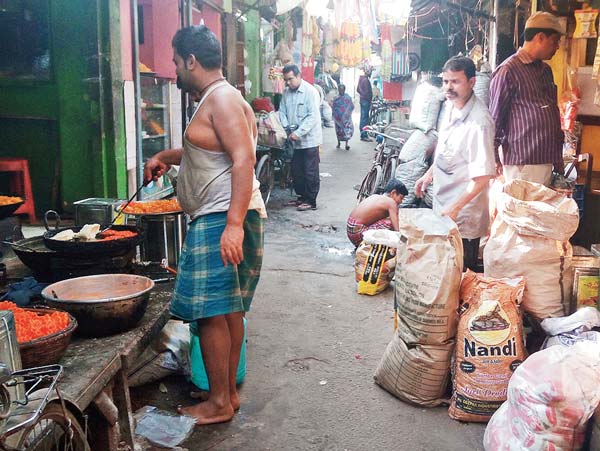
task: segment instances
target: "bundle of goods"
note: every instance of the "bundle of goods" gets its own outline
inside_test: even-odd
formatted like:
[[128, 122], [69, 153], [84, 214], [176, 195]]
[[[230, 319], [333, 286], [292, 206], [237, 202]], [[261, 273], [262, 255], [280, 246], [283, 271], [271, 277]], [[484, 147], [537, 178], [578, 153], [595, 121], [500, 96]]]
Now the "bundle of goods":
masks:
[[559, 345], [570, 346], [579, 341], [594, 341], [600, 344], [600, 334], [597, 330], [600, 326], [600, 312], [594, 307], [584, 307], [567, 317], [553, 318], [549, 318], [545, 319], [541, 322], [541, 326], [547, 336], [542, 346], [542, 349], [553, 346]]
[[487, 422], [506, 399], [506, 394], [509, 380], [516, 368], [522, 363], [526, 356], [522, 334], [522, 320], [519, 308], [525, 285], [523, 278], [509, 279], [490, 279], [469, 270], [463, 276], [460, 291], [459, 321], [453, 367], [453, 393], [449, 413], [450, 417], [463, 421]]
[[404, 183], [408, 191], [408, 195], [404, 197], [401, 208], [418, 206], [420, 200], [416, 197], [414, 188], [417, 180], [423, 176], [429, 167], [429, 160], [434, 152], [437, 141], [437, 133], [434, 129], [427, 132], [416, 129], [411, 134], [402, 147], [399, 156], [398, 166], [395, 173], [395, 177]]
[[123, 211], [123, 213], [136, 215], [153, 214], [160, 214], [180, 212], [181, 211], [181, 207], [177, 199], [168, 199], [151, 201], [131, 202]]
[[570, 347], [562, 346], [553, 346], [533, 354], [517, 368], [509, 382], [507, 399], [491, 418], [484, 435], [484, 446], [487, 451], [545, 451], [549, 450], [560, 451], [578, 450], [582, 447], [585, 437], [586, 424], [600, 402], [600, 344], [588, 341], [580, 341]]
[[411, 128], [419, 129], [426, 133], [436, 127], [440, 110], [445, 98], [441, 88], [435, 86], [428, 81], [423, 81], [417, 87], [415, 91], [411, 106], [409, 121]]
[[397, 232], [382, 229], [380, 230], [368, 230], [363, 233], [363, 241], [356, 250], [355, 259], [355, 279], [357, 283], [357, 288], [358, 294], [374, 295], [383, 291], [388, 287], [393, 276], [396, 263], [396, 255], [397, 249], [400, 245], [399, 236]]
[[428, 209], [405, 209], [399, 214], [399, 229], [404, 244], [398, 252], [395, 276], [395, 298], [398, 326], [394, 337], [388, 346], [374, 376], [376, 383], [402, 400], [425, 406], [435, 406], [445, 402], [442, 398], [447, 385], [457, 323], [457, 313], [463, 256], [462, 242], [455, 224], [447, 218], [438, 216]]
[[525, 289], [522, 305], [524, 310], [537, 320], [552, 317], [563, 317], [569, 310], [572, 282], [571, 262], [572, 256], [572, 248], [569, 239], [575, 232], [579, 223], [578, 206], [574, 200], [542, 185], [521, 180], [515, 180], [505, 185], [496, 198], [497, 215], [492, 225], [490, 236], [484, 251], [484, 264], [486, 277], [499, 278], [511, 278], [521, 276], [525, 278]]

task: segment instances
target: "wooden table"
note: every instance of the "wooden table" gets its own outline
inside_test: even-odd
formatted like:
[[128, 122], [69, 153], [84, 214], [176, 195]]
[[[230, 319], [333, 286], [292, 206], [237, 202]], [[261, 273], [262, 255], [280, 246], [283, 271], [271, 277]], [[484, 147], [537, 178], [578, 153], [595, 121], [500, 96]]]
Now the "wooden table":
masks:
[[88, 422], [91, 449], [104, 451], [117, 449], [119, 440], [123, 440], [133, 448], [134, 428], [127, 375], [133, 363], [159, 333], [170, 317], [169, 308], [173, 285], [169, 283], [156, 286], [151, 295], [146, 313], [136, 328], [124, 333], [104, 338], [75, 338], [69, 346], [65, 355], [59, 363], [64, 367], [63, 377], [59, 380], [59, 388], [66, 401], [77, 408], [80, 412], [85, 412]]

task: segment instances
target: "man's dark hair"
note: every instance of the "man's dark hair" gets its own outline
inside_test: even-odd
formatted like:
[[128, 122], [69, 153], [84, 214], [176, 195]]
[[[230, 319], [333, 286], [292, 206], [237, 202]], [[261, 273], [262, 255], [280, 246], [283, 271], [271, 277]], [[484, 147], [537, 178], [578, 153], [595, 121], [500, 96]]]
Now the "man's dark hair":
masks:
[[397, 194], [404, 195], [402, 196], [406, 196], [408, 195], [408, 191], [405, 185], [399, 180], [395, 178], [393, 178], [389, 180], [384, 189], [384, 193], [390, 193], [395, 190]]
[[524, 30], [524, 37], [526, 42], [532, 41], [535, 36], [539, 33], [543, 33], [546, 37], [549, 37], [554, 34], [560, 34], [555, 30], [551, 29], [539, 28], [528, 28]]
[[215, 34], [207, 27], [202, 25], [183, 28], [177, 31], [172, 41], [172, 45], [179, 56], [185, 60], [190, 55], [194, 55], [196, 59], [203, 68], [207, 70], [221, 68], [222, 64], [222, 59], [221, 46]]
[[446, 72], [449, 71], [454, 72], [458, 72], [463, 71], [468, 79], [474, 78], [476, 74], [476, 70], [474, 62], [469, 58], [462, 56], [454, 56], [447, 61], [442, 68], [442, 72]]
[[282, 74], [284, 74], [285, 76], [286, 73], [293, 72], [294, 76], [297, 77], [300, 73], [300, 71], [297, 65], [293, 64], [287, 64], [289, 65], [285, 65], [282, 70]]

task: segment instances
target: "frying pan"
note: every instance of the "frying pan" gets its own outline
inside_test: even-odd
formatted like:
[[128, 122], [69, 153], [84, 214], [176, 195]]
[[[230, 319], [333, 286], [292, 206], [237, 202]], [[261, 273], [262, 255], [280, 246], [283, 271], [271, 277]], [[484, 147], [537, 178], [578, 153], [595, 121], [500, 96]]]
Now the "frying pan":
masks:
[[[116, 256], [125, 254], [139, 244], [144, 238], [144, 230], [136, 226], [120, 225], [114, 225], [110, 228], [117, 231], [129, 231], [137, 233], [132, 237], [112, 240], [86, 241], [79, 241], [75, 240], [63, 241], [52, 239], [56, 234], [62, 231], [70, 229], [77, 233], [83, 228], [77, 227], [59, 228], [60, 218], [57, 213], [51, 210], [47, 212], [44, 218], [44, 223], [47, 229], [43, 236], [44, 243], [46, 247], [62, 254], [68, 254], [76, 256], [81, 255], [91, 255]], [[54, 230], [51, 230], [48, 225], [48, 217], [51, 212], [56, 215], [56, 226]]]
[[0, 206], [0, 219], [2, 219], [6, 218], [10, 216], [23, 204], [24, 204], [24, 199], [19, 202]]

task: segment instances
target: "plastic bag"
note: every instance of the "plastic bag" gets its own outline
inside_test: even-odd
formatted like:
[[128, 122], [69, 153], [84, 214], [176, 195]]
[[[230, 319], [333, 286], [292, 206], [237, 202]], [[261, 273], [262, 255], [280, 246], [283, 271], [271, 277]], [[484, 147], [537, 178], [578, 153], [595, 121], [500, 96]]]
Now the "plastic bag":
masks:
[[402, 244], [401, 237], [400, 233], [395, 231], [383, 229], [370, 229], [363, 232], [363, 241], [368, 244], [380, 244], [385, 245], [390, 247], [399, 248]]
[[600, 312], [596, 309], [592, 307], [585, 307], [566, 317], [552, 318], [547, 318], [541, 322], [541, 326], [548, 335], [553, 336], [563, 333], [568, 333], [577, 330], [584, 331], [588, 331], [595, 327], [600, 327]]
[[191, 417], [178, 415], [168, 412], [160, 410], [153, 406], [144, 406], [135, 413], [136, 425], [135, 433], [147, 439], [156, 445], [171, 448], [175, 447], [189, 437], [195, 425], [195, 419]]
[[517, 368], [509, 383], [507, 400], [492, 417], [486, 429], [484, 437], [484, 446], [487, 451], [568, 451], [580, 449], [584, 441], [586, 424], [600, 402], [600, 345], [587, 341], [575, 343], [572, 347], [553, 346], [532, 355]]
[[356, 250], [355, 259], [355, 279], [357, 283], [357, 294], [375, 295], [385, 290], [389, 285], [394, 273], [394, 269], [396, 265], [396, 249], [382, 244], [370, 244], [363, 241]]
[[283, 147], [287, 138], [287, 134], [281, 123], [279, 116], [279, 112], [269, 112], [271, 113], [260, 114], [258, 117], [258, 136], [257, 140], [258, 144], [269, 147]]

